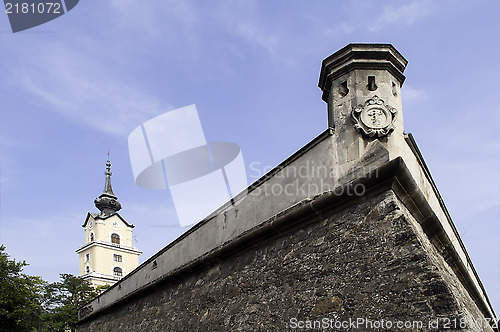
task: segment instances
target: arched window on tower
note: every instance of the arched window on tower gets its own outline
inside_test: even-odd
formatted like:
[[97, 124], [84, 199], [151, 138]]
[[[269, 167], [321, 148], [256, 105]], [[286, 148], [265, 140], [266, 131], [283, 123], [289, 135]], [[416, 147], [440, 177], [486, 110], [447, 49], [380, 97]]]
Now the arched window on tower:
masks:
[[90, 242], [93, 242], [94, 240], [94, 233], [90, 233]]
[[115, 267], [113, 270], [113, 275], [118, 277], [122, 277], [123, 273], [121, 268], [119, 267]]
[[111, 236], [111, 242], [115, 244], [120, 244], [120, 236], [118, 234], [114, 233]]
[[86, 266], [86, 273], [90, 273], [90, 267], [88, 266]]

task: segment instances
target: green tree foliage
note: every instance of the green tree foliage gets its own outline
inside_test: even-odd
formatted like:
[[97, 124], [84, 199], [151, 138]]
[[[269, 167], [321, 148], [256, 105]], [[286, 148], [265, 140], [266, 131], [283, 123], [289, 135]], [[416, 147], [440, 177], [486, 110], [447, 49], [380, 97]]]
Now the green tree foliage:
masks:
[[102, 286], [96, 289], [89, 282], [70, 274], [60, 274], [60, 281], [49, 284], [39, 277], [31, 276], [22, 273], [23, 268], [29, 264], [25, 262], [17, 262], [9, 257], [5, 250], [5, 246], [0, 245], [0, 331], [11, 332], [38, 331], [56, 331], [63, 332], [69, 329], [74, 332], [78, 318], [78, 309], [110, 286]]
[[63, 331], [67, 329], [75, 330], [78, 317], [78, 309], [98, 295], [98, 291], [89, 283], [81, 278], [70, 274], [60, 274], [61, 280], [48, 285], [45, 292], [45, 301], [44, 305], [45, 311], [44, 320], [46, 325], [52, 330]]
[[98, 294], [100, 294], [107, 290], [109, 287], [110, 289], [110, 285], [106, 284], [107, 285], [100, 285], [96, 287], [96, 290]]
[[17, 262], [9, 257], [5, 250], [5, 246], [0, 245], [0, 329], [3, 331], [38, 331], [40, 326], [40, 318], [42, 313], [43, 289], [46, 284], [41, 278], [27, 275], [21, 273], [24, 267], [28, 265], [26, 262]]

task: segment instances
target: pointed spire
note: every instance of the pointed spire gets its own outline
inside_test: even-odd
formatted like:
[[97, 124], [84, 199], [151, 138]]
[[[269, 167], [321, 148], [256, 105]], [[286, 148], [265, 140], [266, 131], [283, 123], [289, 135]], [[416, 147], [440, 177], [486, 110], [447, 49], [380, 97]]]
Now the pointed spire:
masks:
[[111, 168], [111, 164], [109, 160], [109, 151], [108, 153], [108, 159], [106, 165], [105, 180], [105, 184], [103, 192], [99, 197], [95, 199], [94, 203], [97, 208], [101, 211], [100, 216], [105, 217], [109, 216], [115, 213], [121, 209], [121, 205], [118, 201], [117, 196], [113, 192], [111, 184], [111, 176], [112, 174], [110, 168]]
[[106, 176], [105, 181], [105, 185], [104, 189], [103, 194], [107, 194], [113, 196], [115, 196], [112, 189], [111, 182], [111, 176], [112, 174], [110, 170], [111, 164], [108, 158], [106, 165], [106, 170], [105, 174]]

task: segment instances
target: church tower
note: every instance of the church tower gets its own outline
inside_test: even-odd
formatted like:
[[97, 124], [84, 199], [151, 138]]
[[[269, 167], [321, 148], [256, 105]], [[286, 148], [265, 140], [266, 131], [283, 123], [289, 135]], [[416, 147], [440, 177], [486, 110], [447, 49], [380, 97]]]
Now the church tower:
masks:
[[105, 181], [104, 191], [94, 202], [95, 206], [101, 211], [97, 214], [89, 212], [82, 226], [85, 232], [85, 244], [76, 251], [79, 255], [79, 273], [82, 278], [88, 281], [95, 286], [106, 285], [112, 285], [138, 266], [139, 262], [139, 256], [142, 252], [138, 251], [133, 244], [133, 240], [132, 231], [135, 226], [127, 222], [118, 212], [122, 208], [117, 197], [113, 192], [111, 184], [111, 164], [109, 159], [106, 164]]

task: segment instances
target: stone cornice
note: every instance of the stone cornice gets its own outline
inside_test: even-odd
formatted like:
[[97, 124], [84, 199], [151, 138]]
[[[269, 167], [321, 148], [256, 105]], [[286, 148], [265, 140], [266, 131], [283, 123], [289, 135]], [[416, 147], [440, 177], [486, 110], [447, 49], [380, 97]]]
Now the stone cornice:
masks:
[[115, 244], [108, 242], [99, 240], [95, 240], [84, 245], [78, 249], [77, 248], [76, 253], [80, 253], [87, 249], [88, 249], [95, 246], [103, 247], [115, 250], [139, 255], [143, 253], [135, 248], [119, 244]]
[[320, 75], [318, 86], [323, 92], [322, 99], [327, 102], [332, 81], [341, 76], [355, 69], [382, 70], [386, 70], [392, 74], [402, 85], [405, 79], [403, 72], [407, 64], [407, 60], [390, 44], [350, 44], [323, 60]]

